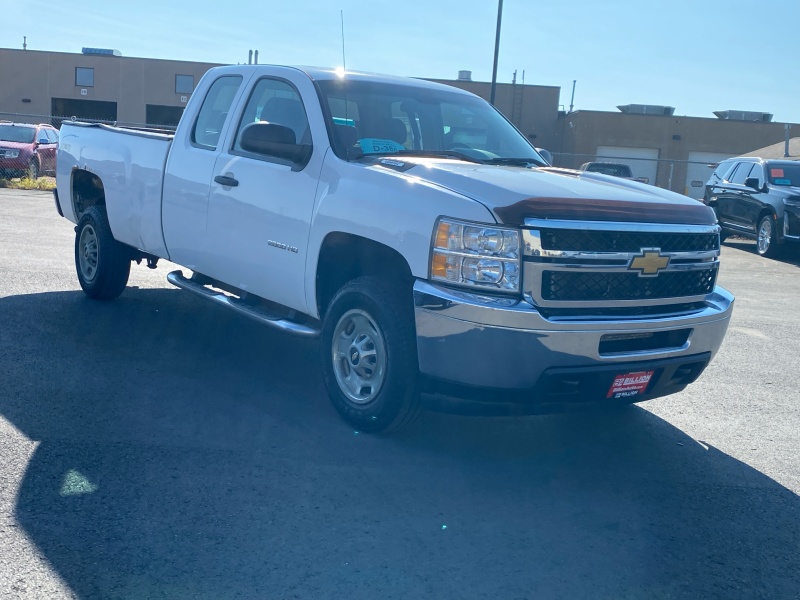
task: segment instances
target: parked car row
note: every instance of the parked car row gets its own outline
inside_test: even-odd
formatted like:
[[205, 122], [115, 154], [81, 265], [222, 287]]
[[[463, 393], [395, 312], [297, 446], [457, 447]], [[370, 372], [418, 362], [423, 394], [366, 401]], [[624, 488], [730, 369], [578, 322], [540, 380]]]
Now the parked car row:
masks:
[[720, 226], [722, 239], [734, 235], [755, 239], [758, 254], [765, 256], [775, 256], [787, 243], [800, 242], [800, 162], [789, 160], [768, 160], [752, 157], [741, 157], [723, 161], [718, 165], [706, 185], [703, 202], [714, 209]]
[[57, 129], [51, 125], [43, 124], [36, 125], [8, 122], [0, 122], [0, 178], [28, 177], [32, 179], [38, 178], [40, 174], [50, 174], [55, 175], [56, 165], [56, 156], [59, 134]]

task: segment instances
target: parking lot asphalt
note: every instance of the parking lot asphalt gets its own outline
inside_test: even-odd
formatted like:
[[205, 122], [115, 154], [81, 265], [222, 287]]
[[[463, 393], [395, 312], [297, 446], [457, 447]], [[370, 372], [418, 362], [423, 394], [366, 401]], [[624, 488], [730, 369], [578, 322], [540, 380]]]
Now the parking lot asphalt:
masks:
[[0, 190], [0, 598], [47, 598], [796, 598], [800, 596], [800, 260], [758, 258], [750, 241], [725, 243], [720, 283], [738, 296], [731, 327], [721, 352], [700, 380], [682, 393], [612, 413], [516, 418], [475, 418], [425, 413], [416, 425], [392, 437], [369, 436], [352, 430], [339, 419], [327, 399], [316, 360], [316, 343], [268, 330], [170, 287], [165, 279], [169, 267], [134, 267], [128, 289], [113, 303], [92, 302], [80, 292], [73, 266], [73, 225], [57, 216], [50, 193]]

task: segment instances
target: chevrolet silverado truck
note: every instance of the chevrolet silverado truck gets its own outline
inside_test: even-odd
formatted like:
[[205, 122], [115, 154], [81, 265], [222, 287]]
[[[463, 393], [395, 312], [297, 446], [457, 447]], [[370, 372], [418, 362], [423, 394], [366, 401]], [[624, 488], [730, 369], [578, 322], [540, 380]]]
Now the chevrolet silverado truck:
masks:
[[322, 69], [251, 65], [212, 68], [200, 81], [174, 134], [74, 122], [63, 123], [57, 161], [56, 209], [75, 225], [75, 260], [78, 282], [89, 297], [106, 301], [123, 293], [133, 261], [155, 267], [161, 258], [182, 266], [166, 277], [174, 285], [266, 325], [297, 335], [319, 338], [321, 369], [332, 404], [346, 421], [363, 432], [387, 431], [410, 422], [426, 406], [466, 413], [533, 414], [643, 401], [680, 391], [697, 379], [721, 346], [732, 313], [733, 296], [716, 285], [720, 252], [719, 229], [712, 209], [694, 200], [649, 186], [601, 174], [549, 167], [525, 137], [490, 104], [462, 90], [419, 80]]

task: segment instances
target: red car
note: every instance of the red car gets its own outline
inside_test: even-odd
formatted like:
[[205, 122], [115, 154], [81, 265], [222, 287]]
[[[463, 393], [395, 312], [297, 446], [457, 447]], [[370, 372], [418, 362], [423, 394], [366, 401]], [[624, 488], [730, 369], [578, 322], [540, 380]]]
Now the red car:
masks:
[[49, 173], [55, 174], [56, 156], [58, 140], [58, 130], [51, 126], [46, 124], [35, 125], [5, 122], [0, 122], [0, 177], [29, 177], [35, 180], [40, 174]]

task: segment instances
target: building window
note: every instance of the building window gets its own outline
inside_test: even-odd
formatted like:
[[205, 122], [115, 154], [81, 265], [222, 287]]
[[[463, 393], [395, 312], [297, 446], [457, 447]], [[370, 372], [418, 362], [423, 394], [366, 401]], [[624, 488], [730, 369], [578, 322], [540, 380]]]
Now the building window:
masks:
[[194, 84], [194, 75], [176, 75], [175, 84], [175, 92], [181, 94], [190, 94], [193, 92]]
[[75, 72], [75, 85], [81, 87], [94, 87], [94, 69], [92, 68], [76, 67]]

